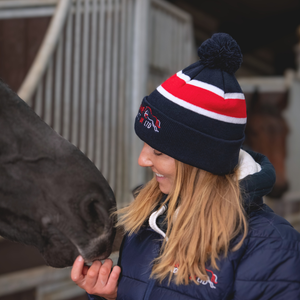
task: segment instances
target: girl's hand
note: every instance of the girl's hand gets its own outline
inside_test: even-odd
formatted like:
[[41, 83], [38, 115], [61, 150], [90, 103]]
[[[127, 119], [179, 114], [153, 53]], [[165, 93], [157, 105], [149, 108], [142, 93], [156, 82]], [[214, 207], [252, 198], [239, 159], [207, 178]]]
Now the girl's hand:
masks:
[[76, 284], [87, 292], [87, 293], [95, 295], [106, 298], [108, 300], [112, 300], [116, 299], [117, 295], [117, 286], [118, 280], [121, 270], [119, 266], [115, 266], [111, 272], [111, 270], [113, 263], [110, 259], [106, 259], [103, 264], [99, 261], [94, 261], [90, 267], [84, 265], [84, 261], [82, 256], [78, 256], [73, 265], [71, 273], [71, 278]]

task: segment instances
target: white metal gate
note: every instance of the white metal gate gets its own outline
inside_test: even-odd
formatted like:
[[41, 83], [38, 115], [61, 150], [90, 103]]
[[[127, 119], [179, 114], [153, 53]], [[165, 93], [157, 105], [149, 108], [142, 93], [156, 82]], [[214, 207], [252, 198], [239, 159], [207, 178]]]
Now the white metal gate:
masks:
[[[133, 122], [143, 96], [150, 92], [169, 76], [191, 63], [194, 59], [194, 48], [191, 17], [187, 14], [169, 3], [159, 0], [59, 0], [55, 9], [56, 0], [39, 0], [18, 1], [11, 0], [0, 3], [0, 19], [24, 17], [46, 16], [55, 12], [41, 48], [25, 80], [18, 92], [19, 96], [32, 106], [38, 115], [55, 130], [75, 145], [90, 158], [101, 171], [114, 191], [119, 209], [132, 201], [131, 190], [146, 180], [146, 171], [137, 165], [137, 160], [142, 144], [133, 132]], [[17, 285], [19, 291], [36, 286], [38, 299], [66, 299], [82, 292], [74, 285], [74, 294], [65, 295], [66, 287], [71, 288], [67, 270], [56, 270], [46, 267], [31, 270], [45, 275], [37, 276], [35, 281], [30, 280], [23, 271], [0, 276], [0, 296], [11, 294], [18, 280], [22, 281], [22, 285]], [[64, 278], [64, 286], [60, 283], [55, 285], [55, 278]], [[10, 278], [15, 282], [8, 283], [6, 278]], [[51, 272], [51, 283], [47, 278]], [[113, 253], [115, 261], [117, 256]]]
[[133, 121], [140, 102], [147, 91], [146, 81], [148, 76], [148, 91], [152, 90], [171, 74], [188, 65], [193, 59], [193, 43], [191, 19], [188, 14], [164, 1], [154, 0], [150, 2], [146, 0], [61, 0], [58, 5], [47, 35], [35, 62], [19, 92], [20, 97], [29, 103], [37, 113], [55, 130], [75, 145], [91, 159], [107, 179], [115, 194], [119, 208], [131, 202], [131, 189], [145, 181], [145, 172], [138, 167], [136, 162], [141, 145], [133, 133]]
[[128, 104], [132, 91], [130, 76], [132, 64], [133, 35], [135, 0], [74, 0], [62, 0], [59, 4], [40, 52], [19, 92], [20, 97], [26, 100], [46, 123], [76, 146], [90, 158], [101, 171], [114, 191], [118, 200], [128, 202], [129, 186], [128, 177], [124, 171], [128, 170], [129, 128], [130, 112]]

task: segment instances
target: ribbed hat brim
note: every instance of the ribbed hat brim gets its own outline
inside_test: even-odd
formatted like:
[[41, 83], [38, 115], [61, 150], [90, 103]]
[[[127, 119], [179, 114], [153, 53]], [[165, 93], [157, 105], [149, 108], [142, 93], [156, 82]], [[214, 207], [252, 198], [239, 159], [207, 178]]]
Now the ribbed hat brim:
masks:
[[[139, 113], [135, 121], [135, 131], [138, 137], [153, 148], [166, 154], [181, 162], [188, 164], [218, 175], [222, 175], [230, 173], [238, 163], [239, 150], [244, 139], [244, 134], [240, 139], [234, 140], [226, 140], [209, 135], [188, 126], [173, 119], [164, 113], [147, 100], [146, 96], [142, 102], [141, 107], [148, 107], [151, 112], [150, 120], [159, 121], [159, 128], [154, 128], [154, 124], [149, 123], [149, 127], [145, 126], [145, 121]], [[221, 127], [223, 122], [218, 121]]]

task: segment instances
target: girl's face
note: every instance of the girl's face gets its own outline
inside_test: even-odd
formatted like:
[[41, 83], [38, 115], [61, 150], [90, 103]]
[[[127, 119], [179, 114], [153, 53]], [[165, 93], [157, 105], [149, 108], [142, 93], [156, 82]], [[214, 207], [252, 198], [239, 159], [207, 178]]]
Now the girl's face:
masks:
[[138, 162], [140, 166], [145, 167], [150, 167], [154, 173], [159, 184], [159, 187], [162, 193], [167, 194], [169, 193], [174, 183], [175, 179], [176, 172], [175, 159], [152, 148], [148, 144], [144, 143], [144, 145], [139, 157]]

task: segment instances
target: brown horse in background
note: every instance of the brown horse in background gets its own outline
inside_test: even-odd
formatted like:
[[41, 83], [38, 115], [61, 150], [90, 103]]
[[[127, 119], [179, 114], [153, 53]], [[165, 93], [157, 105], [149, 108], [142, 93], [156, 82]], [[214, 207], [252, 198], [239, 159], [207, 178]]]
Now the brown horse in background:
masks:
[[287, 154], [286, 145], [286, 139], [289, 131], [288, 126], [282, 115], [282, 111], [286, 108], [288, 96], [287, 92], [264, 92], [264, 93], [256, 91], [252, 94], [246, 94], [248, 117], [246, 129], [246, 135], [245, 146], [250, 148], [267, 156], [274, 166], [276, 173], [276, 182], [272, 191], [268, 196], [279, 199], [288, 188], [288, 183], [286, 178], [285, 163], [285, 159]]

